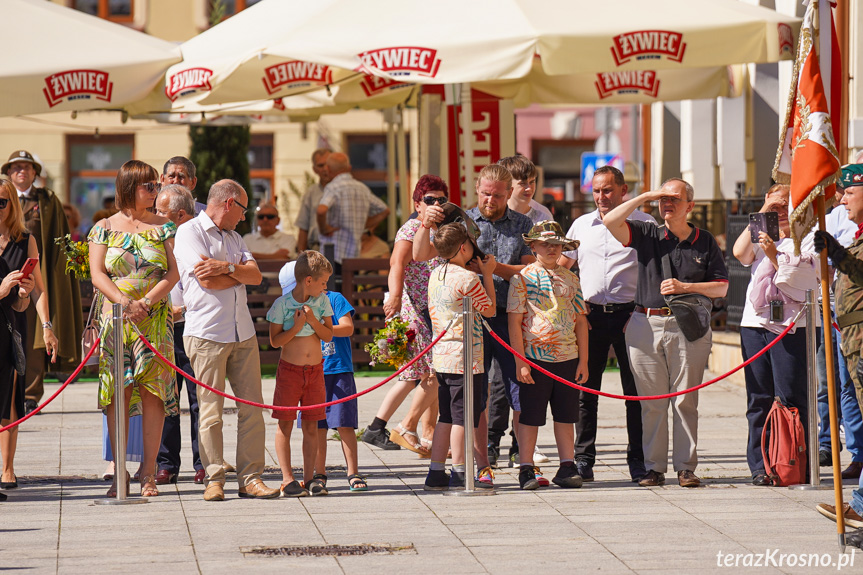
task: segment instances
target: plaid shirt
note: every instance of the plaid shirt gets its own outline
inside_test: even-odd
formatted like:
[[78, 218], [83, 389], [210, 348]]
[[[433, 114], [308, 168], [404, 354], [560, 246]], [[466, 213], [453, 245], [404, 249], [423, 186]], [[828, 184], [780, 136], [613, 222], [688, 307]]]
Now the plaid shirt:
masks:
[[330, 226], [340, 228], [331, 235], [320, 235], [321, 248], [327, 244], [335, 244], [335, 261], [341, 264], [345, 258], [356, 258], [360, 256], [361, 239], [367, 219], [386, 210], [387, 206], [383, 201], [376, 197], [366, 185], [354, 179], [350, 173], [342, 173], [335, 177], [325, 188], [320, 204], [328, 207], [327, 222]]
[[[509, 265], [522, 265], [521, 257], [533, 255], [523, 240], [522, 235], [529, 233], [534, 223], [526, 216], [508, 208], [501, 218], [492, 222], [484, 218], [477, 207], [465, 211], [474, 220], [481, 231], [481, 235], [477, 242], [480, 249], [486, 254], [493, 254], [497, 262]], [[497, 275], [493, 276], [497, 307], [506, 308], [509, 290], [509, 282]]]

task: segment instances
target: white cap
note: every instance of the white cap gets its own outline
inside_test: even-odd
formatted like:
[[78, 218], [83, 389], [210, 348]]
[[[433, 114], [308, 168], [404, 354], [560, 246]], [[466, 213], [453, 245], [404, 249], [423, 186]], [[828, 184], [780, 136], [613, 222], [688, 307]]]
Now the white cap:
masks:
[[296, 263], [294, 260], [285, 264], [279, 272], [279, 282], [282, 288], [282, 294], [284, 295], [293, 290], [296, 285], [295, 273], [294, 271]]

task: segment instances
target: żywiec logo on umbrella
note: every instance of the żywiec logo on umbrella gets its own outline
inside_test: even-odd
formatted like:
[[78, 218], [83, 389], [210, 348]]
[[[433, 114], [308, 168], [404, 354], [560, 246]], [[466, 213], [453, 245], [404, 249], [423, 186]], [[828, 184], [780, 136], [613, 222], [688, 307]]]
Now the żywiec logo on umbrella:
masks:
[[617, 71], [597, 74], [597, 80], [595, 84], [600, 100], [616, 95], [633, 94], [641, 93], [656, 98], [658, 94], [660, 84], [655, 71], [647, 70], [637, 71]]
[[395, 76], [410, 76], [415, 74], [419, 76], [430, 77], [435, 77], [441, 62], [437, 57], [436, 50], [422, 47], [388, 47], [363, 52], [357, 55], [362, 62], [356, 71], [372, 74], [376, 72], [382, 72]]
[[173, 102], [179, 97], [189, 94], [196, 91], [210, 91], [212, 88], [209, 81], [213, 74], [212, 70], [205, 68], [190, 68], [178, 72], [170, 76], [166, 84], [165, 92], [167, 97]]
[[109, 74], [103, 71], [82, 69], [59, 72], [51, 75], [44, 79], [46, 87], [42, 89], [50, 108], [65, 100], [69, 101], [94, 98], [110, 102], [113, 87], [113, 83], [109, 81]]
[[624, 33], [614, 37], [611, 49], [615, 62], [619, 66], [632, 60], [660, 59], [665, 56], [669, 61], [681, 62], [684, 56], [686, 46], [681, 33], [671, 31], [655, 30], [644, 30]]
[[365, 74], [360, 84], [360, 85], [367, 97], [375, 96], [386, 90], [395, 89], [409, 86], [409, 84], [386, 78]]
[[267, 92], [271, 95], [285, 88], [307, 87], [313, 85], [323, 85], [332, 83], [332, 72], [329, 66], [310, 62], [293, 60], [279, 63], [265, 69], [265, 75], [261, 78]]
[[784, 23], [778, 23], [779, 51], [781, 55], [790, 54], [793, 52], [794, 44], [793, 32], [790, 26]]

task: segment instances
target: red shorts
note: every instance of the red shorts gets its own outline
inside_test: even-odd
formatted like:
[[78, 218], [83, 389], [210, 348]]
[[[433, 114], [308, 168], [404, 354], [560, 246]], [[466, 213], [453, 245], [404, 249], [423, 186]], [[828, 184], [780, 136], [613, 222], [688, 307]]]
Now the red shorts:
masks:
[[[316, 365], [299, 366], [280, 360], [277, 368], [276, 381], [273, 404], [277, 406], [303, 406], [320, 404], [326, 402], [326, 392], [323, 366], [323, 362]], [[326, 407], [321, 407], [316, 409], [304, 410], [302, 418], [307, 421], [317, 421], [326, 419]], [[280, 420], [292, 421], [297, 419], [297, 410], [273, 410], [273, 418]]]

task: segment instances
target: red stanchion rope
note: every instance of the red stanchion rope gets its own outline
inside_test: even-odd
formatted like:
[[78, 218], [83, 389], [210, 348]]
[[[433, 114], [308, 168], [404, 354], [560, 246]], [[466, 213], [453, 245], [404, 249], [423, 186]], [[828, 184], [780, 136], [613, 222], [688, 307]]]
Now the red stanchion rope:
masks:
[[320, 404], [304, 406], [278, 406], [259, 403], [236, 397], [214, 388], [192, 377], [166, 358], [138, 331], [136, 326], [132, 325], [140, 339], [163, 363], [183, 376], [188, 380], [216, 394], [231, 400], [256, 407], [278, 411], [302, 411], [323, 408], [352, 400], [369, 393], [377, 389], [397, 377], [430, 351], [433, 346], [447, 333], [449, 325], [427, 346], [414, 358], [393, 374], [382, 381], [365, 390], [340, 399]]
[[596, 395], [617, 399], [639, 401], [666, 399], [693, 392], [713, 384], [727, 377], [748, 365], [764, 354], [793, 329], [802, 310], [789, 325], [775, 339], [746, 361], [722, 375], [694, 387], [680, 391], [661, 395], [643, 396], [617, 395], [588, 388], [566, 380], [537, 365], [516, 351], [493, 331], [483, 318], [483, 323], [492, 337], [517, 357], [538, 371], [553, 379], [573, 388]]
[[18, 420], [4, 427], [0, 428], [0, 433], [7, 431], [22, 423], [38, 413], [46, 406], [50, 403], [71, 383], [75, 380], [88, 361], [95, 351], [99, 349], [100, 340], [97, 339], [86, 356], [81, 363], [67, 380], [63, 383], [61, 387], [44, 402], [31, 412]]

